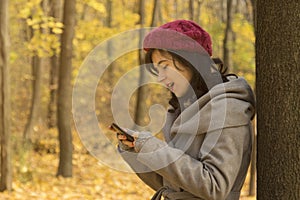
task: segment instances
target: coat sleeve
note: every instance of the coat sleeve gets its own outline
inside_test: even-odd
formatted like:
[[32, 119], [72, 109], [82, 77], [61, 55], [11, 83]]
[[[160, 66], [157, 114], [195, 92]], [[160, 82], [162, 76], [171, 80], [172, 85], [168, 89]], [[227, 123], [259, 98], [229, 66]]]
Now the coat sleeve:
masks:
[[129, 165], [140, 179], [146, 184], [154, 190], [156, 191], [157, 190], [163, 186], [163, 183], [162, 176], [153, 171], [148, 167], [142, 163], [137, 160], [137, 154], [132, 152], [122, 151], [119, 150], [120, 153], [123, 158]]
[[[251, 147], [251, 136], [249, 126], [243, 126], [223, 129], [217, 141], [211, 149], [210, 152], [204, 155], [199, 155], [199, 159], [195, 159], [178, 149], [167, 146], [166, 143], [156, 138], [149, 139], [142, 148], [137, 158], [138, 162], [139, 161], [162, 176], [170, 182], [176, 185], [184, 190], [204, 199], [225, 199], [231, 190], [234, 183], [241, 168], [242, 162], [245, 152], [248, 152]], [[203, 145], [207, 142], [205, 138]], [[158, 151], [157, 149], [163, 149], [162, 151]], [[246, 170], [248, 167], [247, 163]]]

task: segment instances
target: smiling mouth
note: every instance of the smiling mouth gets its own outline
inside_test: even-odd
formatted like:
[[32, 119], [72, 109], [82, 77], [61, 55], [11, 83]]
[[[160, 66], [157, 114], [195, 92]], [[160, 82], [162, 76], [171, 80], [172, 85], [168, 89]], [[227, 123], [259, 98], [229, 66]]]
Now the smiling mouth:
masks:
[[169, 90], [173, 91], [174, 82], [170, 82], [172, 83], [169, 83], [166, 85]]

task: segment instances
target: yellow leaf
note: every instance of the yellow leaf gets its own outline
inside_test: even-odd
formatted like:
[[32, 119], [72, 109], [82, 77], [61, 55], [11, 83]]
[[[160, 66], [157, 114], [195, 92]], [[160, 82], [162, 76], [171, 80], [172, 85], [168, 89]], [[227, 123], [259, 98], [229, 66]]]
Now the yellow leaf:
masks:
[[57, 22], [56, 21], [55, 26], [59, 28], [63, 28], [64, 26], [64, 24], [60, 22]]
[[60, 28], [54, 28], [52, 29], [53, 33], [58, 34], [62, 34], [63, 30]]

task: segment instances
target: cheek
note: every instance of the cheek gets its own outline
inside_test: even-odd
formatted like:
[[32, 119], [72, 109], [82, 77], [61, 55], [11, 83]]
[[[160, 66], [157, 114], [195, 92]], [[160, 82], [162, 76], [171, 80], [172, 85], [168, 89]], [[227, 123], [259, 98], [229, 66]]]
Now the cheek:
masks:
[[169, 70], [166, 74], [172, 81], [177, 82], [183, 83], [188, 82], [190, 82], [191, 78], [191, 77], [190, 73], [186, 72], [183, 72], [185, 73], [179, 71], [175, 69], [171, 69], [173, 70]]
[[179, 89], [183, 91], [183, 92], [187, 90], [187, 89], [190, 85], [190, 80], [189, 76], [186, 76], [182, 74], [178, 73], [175, 75], [174, 76], [174, 81], [176, 85], [177, 88], [181, 88]]
[[180, 97], [184, 96], [190, 87], [190, 82], [189, 84], [188, 80], [184, 79], [178, 79], [175, 84], [174, 88], [174, 92], [177, 97]]

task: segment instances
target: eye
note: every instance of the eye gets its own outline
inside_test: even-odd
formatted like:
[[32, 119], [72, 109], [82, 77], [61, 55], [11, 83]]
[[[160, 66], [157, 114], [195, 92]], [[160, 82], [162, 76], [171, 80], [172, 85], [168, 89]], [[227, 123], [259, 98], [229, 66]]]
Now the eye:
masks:
[[166, 70], [168, 67], [168, 65], [165, 65], [161, 68], [164, 70]]

